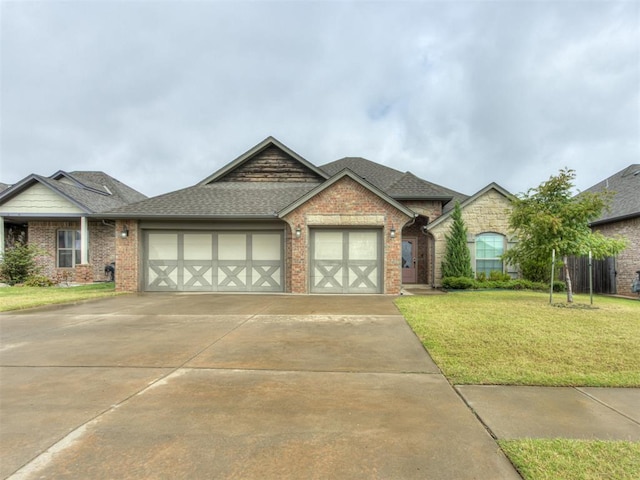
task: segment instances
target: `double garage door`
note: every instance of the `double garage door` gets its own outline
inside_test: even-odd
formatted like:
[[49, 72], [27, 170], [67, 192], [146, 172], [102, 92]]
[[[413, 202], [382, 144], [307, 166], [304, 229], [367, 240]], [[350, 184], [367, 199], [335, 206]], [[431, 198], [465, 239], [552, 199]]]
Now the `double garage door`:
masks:
[[[283, 292], [285, 273], [283, 238], [283, 231], [261, 231], [253, 232], [231, 231], [192, 231], [146, 230], [144, 234], [144, 283], [146, 291], [209, 291], [232, 292]], [[309, 252], [309, 287], [311, 293], [382, 293], [383, 278], [382, 241], [382, 230], [364, 229], [312, 229], [310, 233]]]
[[283, 235], [281, 231], [248, 232], [224, 231], [217, 232], [201, 231], [146, 231], [144, 235], [145, 249], [144, 270], [145, 291], [200, 291], [255, 292], [282, 292], [284, 288]]

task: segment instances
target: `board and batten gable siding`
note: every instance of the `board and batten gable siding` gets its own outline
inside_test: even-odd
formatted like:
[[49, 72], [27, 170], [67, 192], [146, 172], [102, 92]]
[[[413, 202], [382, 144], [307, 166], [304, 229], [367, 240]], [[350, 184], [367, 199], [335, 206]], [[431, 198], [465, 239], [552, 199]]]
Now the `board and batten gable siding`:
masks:
[[84, 213], [81, 209], [53, 191], [40, 183], [35, 184], [19, 194], [0, 205], [0, 215], [5, 214], [80, 214]]
[[307, 182], [315, 183], [323, 180], [314, 172], [285, 152], [275, 146], [271, 146], [254, 155], [254, 156], [225, 175], [217, 181], [224, 182]]

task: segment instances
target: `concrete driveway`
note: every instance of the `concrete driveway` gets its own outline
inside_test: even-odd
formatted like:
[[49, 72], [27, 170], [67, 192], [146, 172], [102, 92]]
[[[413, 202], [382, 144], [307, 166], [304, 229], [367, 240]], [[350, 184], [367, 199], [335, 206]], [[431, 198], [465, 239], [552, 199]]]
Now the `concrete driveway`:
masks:
[[269, 478], [520, 479], [491, 437], [440, 373], [393, 304], [392, 296], [337, 296], [150, 294], [117, 297], [81, 304], [0, 315], [0, 478], [212, 478], [265, 479]]

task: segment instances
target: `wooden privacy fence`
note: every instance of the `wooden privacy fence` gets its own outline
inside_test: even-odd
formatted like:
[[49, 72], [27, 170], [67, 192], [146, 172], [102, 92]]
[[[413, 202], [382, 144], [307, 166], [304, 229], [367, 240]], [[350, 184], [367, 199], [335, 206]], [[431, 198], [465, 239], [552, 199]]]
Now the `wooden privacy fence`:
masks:
[[[608, 257], [602, 260], [598, 260], [592, 259], [593, 293], [604, 294], [616, 294], [616, 266], [614, 257]], [[574, 293], [589, 293], [589, 259], [587, 255], [582, 257], [568, 257], [568, 269], [571, 277]]]

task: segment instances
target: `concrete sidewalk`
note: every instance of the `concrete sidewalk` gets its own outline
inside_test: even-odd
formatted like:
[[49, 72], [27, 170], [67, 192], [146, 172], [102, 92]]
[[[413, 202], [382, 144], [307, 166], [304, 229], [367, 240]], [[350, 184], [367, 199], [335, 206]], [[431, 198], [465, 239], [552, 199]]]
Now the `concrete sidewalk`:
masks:
[[454, 387], [497, 439], [542, 438], [556, 438], [640, 441], [640, 388], [595, 388], [504, 386], [476, 386], [467, 385]]
[[0, 477], [15, 479], [33, 478], [132, 479], [147, 478], [304, 479], [308, 478], [455, 479], [517, 479], [521, 478], [482, 425], [436, 367], [393, 304], [393, 298], [384, 296], [166, 295], [120, 296], [82, 304], [0, 315]]

